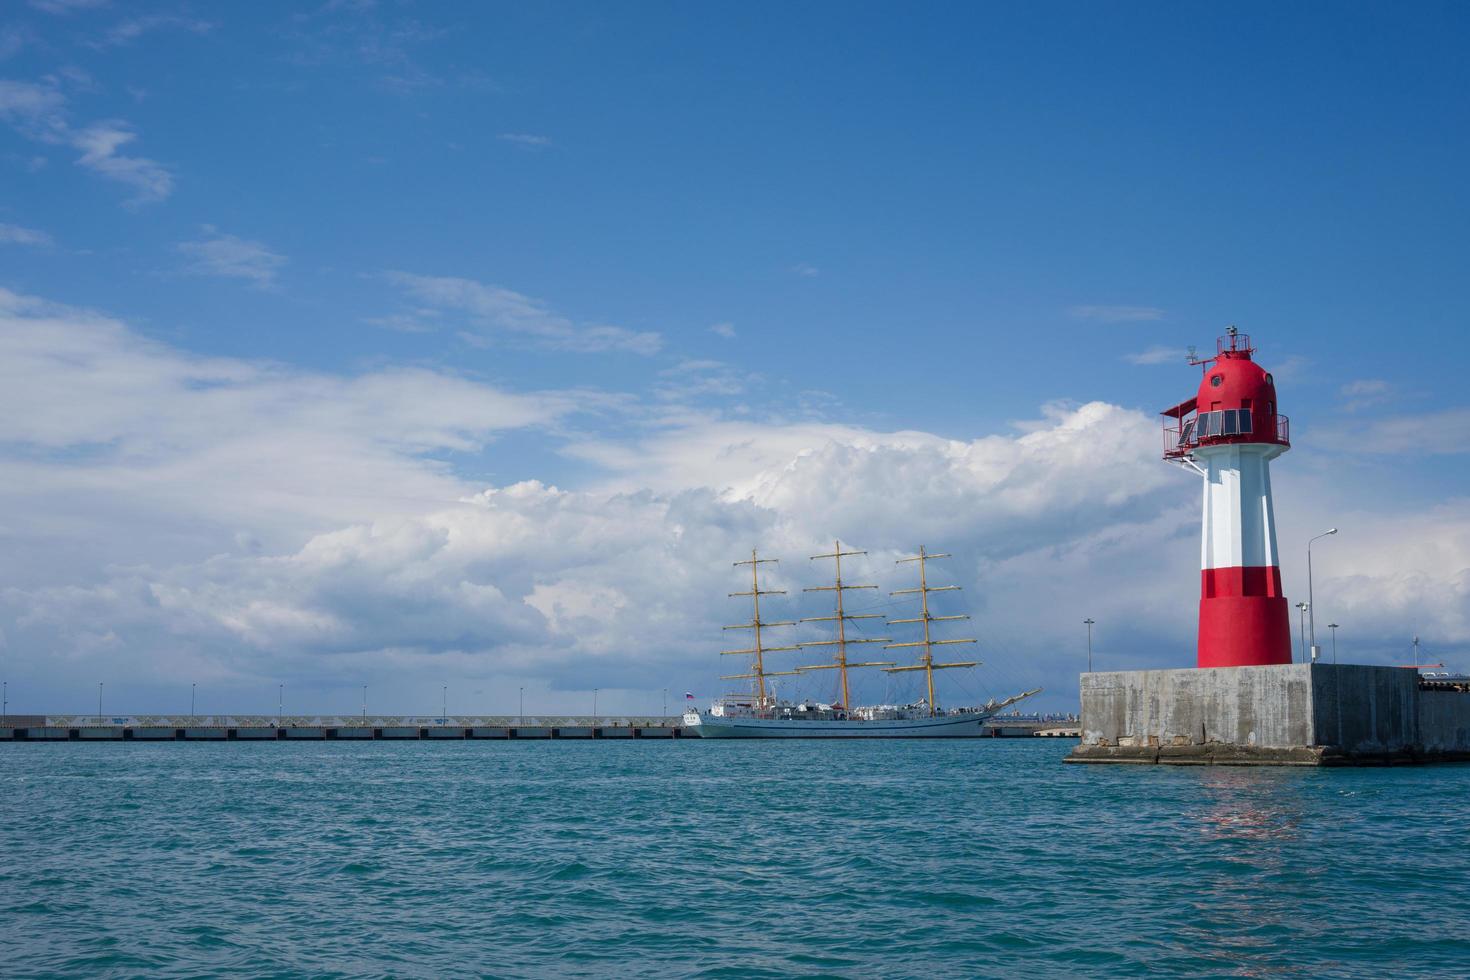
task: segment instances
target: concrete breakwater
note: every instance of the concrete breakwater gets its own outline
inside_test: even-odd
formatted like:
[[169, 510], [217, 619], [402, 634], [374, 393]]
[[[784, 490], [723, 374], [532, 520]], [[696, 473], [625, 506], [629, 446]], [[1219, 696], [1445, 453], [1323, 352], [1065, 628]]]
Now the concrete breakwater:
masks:
[[62, 715], [58, 716], [10, 716], [0, 721], [0, 741], [203, 741], [540, 739], [673, 739], [695, 735], [685, 729], [679, 717], [551, 717], [459, 716], [437, 717], [403, 716], [273, 716], [242, 715], [122, 716]]
[[[685, 727], [681, 717], [639, 716], [514, 716], [374, 716], [146, 715], [108, 716], [86, 715], [10, 715], [0, 718], [0, 742], [233, 741], [412, 740], [678, 739], [699, 737], [698, 729]], [[983, 737], [1010, 738], [1063, 734], [1075, 736], [1075, 731], [1057, 727], [1058, 722], [1006, 717], [993, 719], [985, 725]]]
[[1470, 693], [1425, 680], [1415, 670], [1393, 667], [1320, 663], [1088, 673], [1081, 677], [1081, 739], [1068, 762], [1253, 765], [1363, 765], [1470, 760]]

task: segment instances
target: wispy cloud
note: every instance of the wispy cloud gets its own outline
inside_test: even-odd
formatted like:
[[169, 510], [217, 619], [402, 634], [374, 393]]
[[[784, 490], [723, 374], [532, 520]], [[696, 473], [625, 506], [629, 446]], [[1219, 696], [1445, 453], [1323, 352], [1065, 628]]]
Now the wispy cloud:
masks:
[[1393, 387], [1386, 381], [1379, 379], [1360, 379], [1341, 385], [1338, 395], [1342, 398], [1344, 410], [1355, 411], [1389, 401], [1393, 394]]
[[94, 48], [120, 47], [130, 44], [146, 34], [160, 30], [175, 29], [199, 35], [207, 33], [216, 25], [207, 21], [178, 15], [158, 14], [128, 19], [120, 22], [108, 30], [97, 40], [89, 43]]
[[1470, 453], [1470, 408], [1454, 408], [1421, 414], [1355, 419], [1351, 426], [1336, 426], [1313, 431], [1315, 442], [1321, 447], [1347, 453], [1363, 453], [1393, 455], [1445, 455]]
[[206, 225], [202, 229], [207, 237], [197, 241], [184, 242], [177, 245], [177, 250], [192, 260], [187, 269], [190, 273], [248, 280], [260, 287], [268, 287], [274, 284], [277, 273], [287, 260], [284, 256], [271, 251], [262, 243], [219, 232], [215, 227]]
[[799, 276], [807, 278], [812, 278], [820, 275], [820, 270], [815, 266], [802, 262], [791, 267], [791, 271]]
[[102, 8], [108, 5], [109, 0], [30, 0], [30, 6], [45, 13], [66, 15], [79, 10]]
[[53, 241], [50, 235], [42, 231], [22, 227], [17, 225], [0, 223], [0, 244], [25, 245], [47, 247], [52, 245]]
[[498, 135], [498, 139], [529, 150], [538, 150], [547, 148], [552, 145], [552, 139], [546, 136], [524, 133], [506, 132]]
[[1080, 305], [1069, 308], [1068, 313], [1075, 318], [1111, 323], [1139, 321], [1156, 321], [1164, 318], [1165, 311], [1157, 307], [1122, 305]]
[[726, 322], [720, 322], [709, 327], [709, 331], [725, 339], [733, 339], [738, 335], [732, 323]]
[[1156, 365], [1185, 360], [1186, 353], [1183, 349], [1160, 345], [1156, 345], [1141, 351], [1123, 356], [1125, 360], [1135, 365]]
[[479, 335], [502, 331], [534, 338], [538, 346], [551, 349], [581, 352], [624, 351], [646, 355], [658, 352], [663, 342], [657, 332], [635, 331], [605, 324], [578, 322], [553, 312], [541, 301], [499, 286], [462, 278], [425, 276], [401, 272], [389, 272], [386, 278], [419, 301], [437, 310], [467, 314]]
[[60, 85], [62, 81], [85, 85], [90, 83], [84, 74], [74, 73], [63, 77], [50, 77], [43, 83], [0, 80], [0, 118], [14, 127], [21, 135], [41, 143], [70, 147], [81, 152], [75, 163], [105, 178], [133, 187], [135, 195], [128, 203], [135, 205], [157, 202], [167, 197], [173, 189], [173, 176], [166, 167], [149, 158], [124, 155], [118, 150], [138, 138], [129, 125], [121, 120], [104, 120], [77, 129], [69, 121], [67, 112], [68, 100]]

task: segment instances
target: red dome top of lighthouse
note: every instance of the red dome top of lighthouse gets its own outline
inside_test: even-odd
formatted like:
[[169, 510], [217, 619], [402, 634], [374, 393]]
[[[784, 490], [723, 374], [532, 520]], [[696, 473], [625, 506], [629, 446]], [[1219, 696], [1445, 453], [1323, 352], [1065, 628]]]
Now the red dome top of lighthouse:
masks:
[[1161, 413], [1177, 422], [1166, 426], [1166, 456], [1182, 456], [1198, 446], [1237, 443], [1264, 443], [1289, 446], [1286, 418], [1279, 413], [1274, 378], [1251, 358], [1254, 352], [1249, 338], [1231, 327], [1227, 335], [1218, 339], [1216, 357], [1192, 362], [1203, 366], [1203, 376], [1195, 397]]

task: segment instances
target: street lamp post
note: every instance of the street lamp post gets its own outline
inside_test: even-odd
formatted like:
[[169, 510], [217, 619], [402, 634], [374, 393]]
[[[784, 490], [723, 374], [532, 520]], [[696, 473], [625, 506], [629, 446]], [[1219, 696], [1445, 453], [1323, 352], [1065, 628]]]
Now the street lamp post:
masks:
[[365, 725], [366, 709], [367, 686], [363, 684], [362, 689], [362, 720]]
[[1332, 642], [1333, 662], [1335, 666], [1338, 662], [1337, 657], [1336, 638], [1336, 629], [1339, 628], [1339, 624], [1333, 623], [1328, 623], [1328, 628], [1331, 630]]
[[281, 728], [283, 723], [283, 684], [278, 684], [278, 710], [277, 729]]
[[97, 716], [99, 725], [102, 725], [102, 706], [103, 682], [99, 682], [98, 687], [98, 709]]
[[1318, 658], [1318, 648], [1315, 642], [1315, 616], [1312, 607], [1314, 603], [1312, 577], [1312, 565], [1311, 546], [1314, 541], [1324, 537], [1338, 534], [1338, 529], [1334, 527], [1310, 539], [1307, 546], [1309, 582], [1309, 595], [1308, 602], [1310, 625], [1310, 661], [1315, 662]]
[[1083, 623], [1087, 626], [1088, 646], [1088, 672], [1091, 673], [1093, 669], [1092, 646], [1092, 628], [1096, 622], [1090, 618], [1086, 618]]
[[1307, 662], [1306, 639], [1306, 616], [1309, 605], [1307, 602], [1303, 601], [1296, 604], [1299, 611], [1300, 635], [1300, 641], [1299, 645], [1304, 654], [1304, 662]]
[[195, 723], [196, 709], [195, 711], [196, 701], [196, 696], [197, 682], [193, 682], [191, 685], [191, 708], [190, 713], [191, 723]]
[[519, 725], [524, 728], [524, 688], [522, 685], [519, 689]]
[[443, 685], [442, 690], [441, 714], [440, 725], [442, 726], [447, 724], [447, 685]]
[[663, 697], [662, 717], [667, 720], [667, 688], [664, 688], [662, 693]]
[[597, 710], [597, 703], [598, 689], [594, 688], [593, 707], [593, 724], [596, 728], [598, 715]]

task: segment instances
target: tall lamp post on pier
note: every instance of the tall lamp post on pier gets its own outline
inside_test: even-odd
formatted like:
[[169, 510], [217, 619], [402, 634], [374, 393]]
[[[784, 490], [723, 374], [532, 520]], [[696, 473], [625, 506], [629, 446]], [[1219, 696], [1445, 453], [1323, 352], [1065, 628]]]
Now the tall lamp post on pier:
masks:
[[594, 687], [593, 706], [593, 722], [594, 728], [597, 724], [597, 719], [598, 715], [597, 710], [597, 703], [598, 689]]
[[1087, 628], [1088, 656], [1088, 671], [1090, 674], [1093, 670], [1092, 643], [1092, 628], [1095, 624], [1094, 620], [1088, 618], [1083, 621]]
[[1309, 595], [1308, 602], [1310, 625], [1310, 661], [1315, 663], [1318, 658], [1318, 648], [1315, 642], [1315, 616], [1312, 607], [1314, 603], [1312, 580], [1312, 567], [1311, 546], [1314, 541], [1324, 537], [1338, 534], [1338, 529], [1334, 527], [1308, 540], [1307, 550], [1309, 581]]
[[367, 686], [363, 684], [362, 689], [362, 719], [365, 725], [366, 709]]
[[282, 727], [283, 719], [283, 684], [278, 684], [278, 707], [277, 728]]
[[1331, 630], [1332, 642], [1333, 662], [1335, 666], [1338, 662], [1337, 658], [1336, 638], [1336, 629], [1339, 628], [1339, 624], [1333, 623], [1328, 624], [1328, 628]]
[[519, 723], [520, 727], [524, 727], [524, 688], [522, 685], [519, 689]]
[[1306, 615], [1309, 605], [1306, 601], [1301, 601], [1295, 606], [1299, 609], [1299, 614], [1300, 647], [1302, 648], [1304, 656], [1304, 662], [1308, 662], [1306, 647]]
[[442, 686], [442, 696], [441, 709], [440, 726], [447, 725], [447, 685]]
[[191, 682], [191, 707], [190, 714], [191, 724], [195, 723], [196, 709], [196, 696], [197, 682]]
[[98, 687], [98, 709], [97, 716], [99, 725], [102, 725], [102, 706], [103, 682], [99, 682]]

